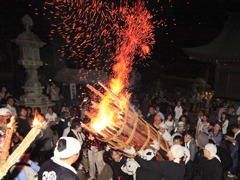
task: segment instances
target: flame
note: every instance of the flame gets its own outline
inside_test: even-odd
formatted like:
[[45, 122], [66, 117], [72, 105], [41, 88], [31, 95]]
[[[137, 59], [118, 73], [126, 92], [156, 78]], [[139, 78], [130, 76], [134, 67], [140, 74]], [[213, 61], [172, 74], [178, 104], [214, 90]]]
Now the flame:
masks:
[[13, 129], [13, 126], [16, 120], [16, 118], [17, 117], [13, 116], [10, 118], [10, 122], [7, 124], [7, 128], [9, 128]]
[[[152, 17], [146, 8], [144, 2], [138, 1], [132, 8], [127, 5], [121, 8], [122, 19], [125, 23], [120, 32], [118, 42], [116, 49], [116, 55], [114, 59], [115, 63], [113, 67], [113, 76], [108, 85], [110, 89], [117, 97], [117, 101], [114, 101], [119, 109], [120, 107], [119, 114], [116, 114], [116, 111], [113, 111], [111, 104], [113, 97], [109, 92], [105, 93], [103, 98], [98, 107], [98, 113], [91, 115], [91, 122], [90, 127], [93, 131], [98, 133], [106, 137], [106, 134], [103, 132], [106, 126], [111, 128], [115, 126], [120, 114], [124, 113], [124, 108], [128, 105], [129, 95], [126, 89], [128, 85], [128, 77], [130, 72], [132, 68], [132, 62], [136, 54], [144, 52], [144, 54], [150, 53], [150, 45], [154, 44], [153, 31], [153, 26], [150, 21]], [[141, 51], [137, 51], [138, 47]]]
[[38, 126], [42, 126], [42, 123], [45, 121], [43, 117], [39, 114], [35, 114], [34, 118], [32, 123], [33, 127]]
[[35, 115], [32, 125], [34, 126], [38, 126], [40, 122], [39, 121], [36, 117]]

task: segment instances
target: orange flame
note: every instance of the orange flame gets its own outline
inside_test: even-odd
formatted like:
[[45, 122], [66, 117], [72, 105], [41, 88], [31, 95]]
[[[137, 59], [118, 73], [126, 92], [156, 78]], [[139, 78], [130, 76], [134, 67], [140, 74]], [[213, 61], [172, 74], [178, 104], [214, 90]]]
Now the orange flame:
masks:
[[[118, 101], [117, 107], [120, 108], [119, 114], [112, 110], [111, 103], [113, 97], [109, 93], [105, 93], [105, 96], [100, 103], [98, 109], [99, 110], [97, 114], [92, 115], [90, 128], [96, 132], [106, 137], [106, 133], [102, 132], [106, 127], [111, 127], [115, 126], [117, 120], [122, 112], [124, 112], [124, 107], [126, 107], [128, 103], [129, 97], [126, 87], [128, 86], [128, 77], [131, 70], [132, 62], [136, 54], [144, 52], [144, 54], [148, 54], [150, 51], [150, 47], [154, 42], [153, 33], [153, 25], [149, 22], [152, 17], [146, 9], [144, 2], [139, 1], [131, 8], [127, 5], [121, 8], [122, 18], [125, 23], [120, 32], [118, 43], [116, 49], [115, 64], [113, 67], [113, 78], [110, 80], [109, 85], [110, 89], [118, 98], [117, 103]], [[136, 51], [138, 48], [142, 50], [141, 52]]]

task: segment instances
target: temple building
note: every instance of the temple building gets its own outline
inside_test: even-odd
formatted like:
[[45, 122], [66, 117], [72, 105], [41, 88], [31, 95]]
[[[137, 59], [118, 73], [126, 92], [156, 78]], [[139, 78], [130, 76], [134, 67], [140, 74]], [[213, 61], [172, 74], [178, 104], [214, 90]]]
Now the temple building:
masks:
[[239, 91], [240, 93], [240, 13], [231, 13], [226, 21], [220, 34], [213, 40], [209, 43], [205, 45], [197, 47], [189, 48], [182, 48], [186, 55], [187, 54], [190, 59], [197, 61], [205, 62], [211, 64], [215, 66], [215, 72], [208, 72], [210, 73], [214, 73], [214, 90], [217, 97], [221, 97], [239, 100], [240, 98]]

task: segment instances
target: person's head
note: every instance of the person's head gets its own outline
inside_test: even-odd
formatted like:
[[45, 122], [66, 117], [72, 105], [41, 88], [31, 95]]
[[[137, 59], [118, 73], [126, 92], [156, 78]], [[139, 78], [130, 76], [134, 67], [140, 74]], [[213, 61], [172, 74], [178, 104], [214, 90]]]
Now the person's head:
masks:
[[181, 105], [181, 101], [177, 101], [177, 106], [180, 107]]
[[196, 143], [197, 147], [200, 147], [198, 148], [202, 149], [206, 146], [205, 145], [209, 143], [208, 136], [208, 135], [204, 133], [201, 133], [197, 135], [196, 139]]
[[116, 150], [111, 150], [111, 155], [112, 159], [116, 162], [120, 162], [120, 161], [122, 157], [122, 153]]
[[149, 108], [149, 112], [152, 116], [153, 115], [155, 114], [155, 110], [153, 106], [150, 106]]
[[8, 96], [10, 97], [7, 97], [7, 104], [11, 106], [15, 106], [14, 105], [15, 102], [13, 97], [12, 96]]
[[63, 105], [61, 107], [61, 112], [65, 112], [66, 111], [66, 107], [67, 106]]
[[76, 119], [73, 119], [71, 123], [71, 127], [70, 128], [78, 132], [81, 132], [82, 130], [81, 123], [79, 118], [74, 118]]
[[8, 90], [7, 89], [4, 85], [1, 90], [2, 90], [3, 94], [4, 93]]
[[221, 162], [220, 158], [216, 155], [217, 151], [217, 149], [216, 145], [209, 143], [204, 147], [204, 157], [205, 157], [209, 160], [213, 159], [215, 157], [216, 158]]
[[53, 107], [48, 107], [47, 112], [50, 114], [54, 113], [53, 112]]
[[160, 115], [155, 115], [154, 118], [154, 123], [158, 125], [162, 122], [162, 120]]
[[32, 115], [32, 109], [29, 105], [27, 108], [26, 106], [27, 112], [28, 117], [29, 116]]
[[237, 133], [239, 129], [239, 128], [238, 124], [232, 124], [234, 125], [230, 125], [232, 126], [230, 127], [233, 133]]
[[185, 126], [188, 122], [188, 116], [184, 115], [182, 115], [179, 120], [179, 122], [184, 122], [185, 124]]
[[222, 127], [222, 123], [221, 122], [217, 122], [217, 124], [216, 122], [213, 128], [213, 130], [215, 133], [219, 133], [217, 132], [221, 131]]
[[81, 146], [78, 140], [74, 138], [70, 137], [61, 137], [58, 141], [55, 148], [54, 153], [54, 159], [63, 161], [68, 164], [70, 165], [74, 163], [78, 158], [80, 153], [81, 147]]
[[202, 117], [204, 115], [202, 110], [201, 109], [198, 113], [198, 117]]
[[183, 112], [184, 115], [188, 116], [189, 112], [187, 109], [184, 109]]
[[174, 145], [179, 144], [177, 145], [182, 145], [183, 141], [182, 136], [178, 136], [178, 135], [173, 138], [173, 143]]
[[235, 109], [236, 108], [232, 105], [228, 106], [228, 108], [227, 113], [232, 115], [234, 113]]
[[0, 108], [0, 124], [6, 125], [8, 120], [9, 119], [10, 119], [12, 115], [10, 111], [8, 110], [10, 109], [4, 108]]
[[41, 114], [41, 108], [39, 107], [34, 107], [34, 114]]
[[163, 135], [165, 133], [168, 128], [166, 124], [163, 122], [162, 123], [161, 122], [159, 126], [159, 130]]
[[20, 117], [27, 117], [27, 108], [24, 106], [19, 106], [17, 109], [17, 115]]
[[203, 120], [205, 122], [207, 122], [209, 117], [207, 116], [209, 115], [204, 114], [203, 117], [202, 121]]
[[175, 163], [179, 163], [184, 156], [184, 150], [183, 146], [179, 145], [175, 144], [177, 145], [173, 145], [170, 149], [171, 150], [167, 152], [167, 156], [170, 161], [174, 161]]
[[226, 112], [223, 112], [221, 115], [221, 120], [224, 121], [226, 120], [226, 116], [227, 116]]
[[160, 112], [160, 106], [156, 106], [156, 112]]
[[183, 122], [178, 122], [177, 127], [177, 132], [182, 133], [185, 131], [185, 123]]
[[168, 120], [172, 120], [172, 113], [171, 115], [170, 113], [166, 115], [166, 119]]
[[184, 142], [187, 143], [192, 140], [194, 136], [192, 132], [190, 131], [186, 131], [185, 134], [184, 138]]

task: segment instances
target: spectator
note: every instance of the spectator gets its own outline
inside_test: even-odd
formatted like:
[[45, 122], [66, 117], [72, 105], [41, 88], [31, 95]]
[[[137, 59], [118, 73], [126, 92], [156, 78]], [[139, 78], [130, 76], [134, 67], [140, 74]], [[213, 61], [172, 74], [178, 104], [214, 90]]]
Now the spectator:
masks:
[[171, 133], [172, 130], [175, 129], [175, 123], [173, 119], [171, 114], [167, 114], [166, 117], [165, 124], [166, 124], [168, 128], [168, 132]]
[[149, 109], [149, 113], [147, 115], [147, 119], [146, 120], [149, 124], [153, 125], [154, 121], [155, 114], [156, 116], [155, 110], [153, 106], [150, 106]]
[[178, 123], [179, 119], [182, 115], [183, 113], [183, 109], [181, 105], [181, 101], [177, 101], [177, 104], [175, 108], [174, 109], [175, 116], [174, 119], [175, 117], [175, 122]]
[[14, 106], [14, 102], [15, 104], [14, 98], [12, 96], [8, 96], [10, 97], [7, 97], [7, 103], [6, 108], [9, 109], [12, 115], [15, 116], [17, 115], [16, 108]]
[[159, 127], [162, 121], [161, 117], [159, 115], [155, 115], [154, 117], [154, 121], [153, 124], [150, 124], [157, 130], [159, 130]]
[[230, 120], [226, 119], [227, 115], [226, 112], [223, 112], [221, 115], [221, 119], [220, 117], [219, 122], [223, 123], [222, 124], [222, 133], [223, 135], [227, 134], [228, 124], [229, 126], [229, 121]]
[[31, 129], [30, 125], [27, 118], [27, 110], [25, 106], [19, 106], [18, 109], [18, 118], [16, 120], [17, 126], [16, 133], [18, 137], [20, 140], [21, 141], [23, 140]]
[[222, 131], [221, 133], [222, 123], [220, 122], [216, 122], [212, 130], [211, 128], [209, 131], [209, 139], [212, 140], [215, 145], [220, 146], [222, 141]]
[[194, 136], [192, 132], [188, 131], [186, 131], [184, 138], [185, 147], [189, 150], [190, 154], [190, 157], [191, 161], [194, 161], [195, 156], [198, 150], [197, 149], [196, 142], [194, 138], [193, 138]]

